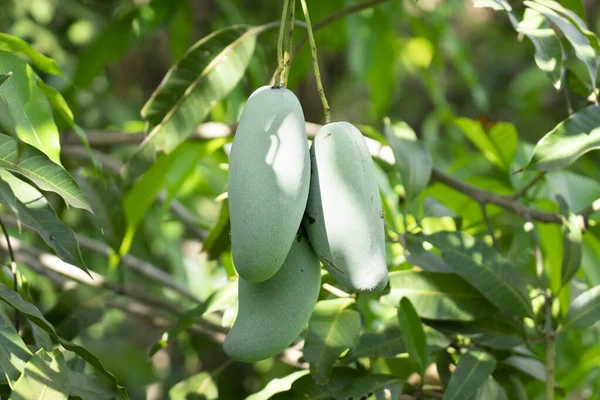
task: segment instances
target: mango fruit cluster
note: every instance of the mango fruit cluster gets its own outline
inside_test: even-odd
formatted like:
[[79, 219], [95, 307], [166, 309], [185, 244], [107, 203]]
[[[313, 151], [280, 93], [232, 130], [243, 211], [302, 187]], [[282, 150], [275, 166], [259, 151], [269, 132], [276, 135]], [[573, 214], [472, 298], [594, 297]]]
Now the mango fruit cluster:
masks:
[[224, 342], [224, 349], [230, 358], [240, 361], [253, 362], [272, 357], [290, 345], [304, 329], [318, 299], [321, 281], [320, 261], [343, 288], [352, 291], [380, 291], [387, 285], [388, 275], [386, 261], [382, 206], [372, 160], [363, 136], [354, 126], [346, 122], [329, 123], [322, 127], [315, 137], [309, 150], [302, 107], [294, 93], [287, 89], [265, 86], [256, 90], [249, 98], [243, 110], [230, 153], [228, 188], [231, 228], [232, 257], [239, 276], [238, 315]]

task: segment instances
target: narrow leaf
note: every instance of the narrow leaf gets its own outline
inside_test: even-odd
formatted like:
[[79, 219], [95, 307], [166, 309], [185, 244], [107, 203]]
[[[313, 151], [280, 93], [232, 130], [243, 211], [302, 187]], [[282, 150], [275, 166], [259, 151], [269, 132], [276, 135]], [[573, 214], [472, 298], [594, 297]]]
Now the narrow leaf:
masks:
[[118, 395], [114, 389], [107, 387], [97, 376], [85, 374], [74, 371], [69, 371], [71, 384], [70, 396], [79, 397], [84, 400], [102, 400], [111, 399], [117, 397]]
[[512, 367], [540, 381], [545, 382], [546, 380], [546, 368], [544, 364], [540, 361], [529, 357], [519, 356], [511, 356], [503, 361], [503, 363]]
[[69, 173], [62, 167], [54, 163], [45, 155], [34, 147], [24, 145], [21, 154], [18, 154], [17, 147], [20, 145], [16, 139], [6, 135], [0, 134], [0, 167], [28, 178], [42, 190], [55, 192], [71, 205], [92, 212], [92, 210], [83, 193]]
[[496, 380], [491, 377], [489, 377], [485, 383], [481, 386], [477, 392], [474, 400], [508, 400], [507, 395], [503, 388]]
[[0, 201], [20, 222], [33, 228], [63, 261], [77, 266], [89, 274], [88, 270], [82, 257], [75, 234], [72, 229], [59, 219], [50, 205], [39, 191], [30, 185], [16, 178], [6, 171], [0, 171]]
[[1, 85], [7, 81], [12, 75], [12, 71], [10, 71], [5, 74], [0, 75], [0, 85]]
[[318, 302], [309, 321], [303, 353], [310, 366], [311, 374], [318, 384], [322, 384], [328, 381], [334, 364], [341, 353], [347, 349], [355, 346], [358, 340], [361, 328], [360, 314], [350, 307], [354, 304], [354, 299], [348, 298], [338, 298], [340, 299], [325, 300]]
[[310, 372], [307, 370], [302, 370], [300, 371], [296, 371], [287, 376], [281, 378], [277, 378], [270, 381], [262, 390], [247, 397], [246, 400], [267, 400], [271, 398], [275, 394], [289, 391], [291, 388], [293, 383], [297, 380], [308, 374]]
[[532, 169], [542, 171], [547, 171], [564, 168], [570, 165], [587, 152], [600, 148], [600, 106], [596, 105], [591, 105], [571, 115], [565, 120], [560, 123], [537, 143], [532, 158], [529, 163], [523, 170], [528, 169]]
[[256, 36], [263, 28], [249, 28], [245, 26], [233, 26], [215, 32], [200, 40], [185, 53], [179, 62], [169, 70], [161, 83], [143, 108], [141, 113], [143, 118], [149, 123], [149, 134], [139, 147], [137, 153], [129, 165], [130, 173], [135, 173], [137, 169], [146, 169], [157, 151], [169, 153], [185, 140], [206, 117], [212, 108], [228, 94], [242, 78], [255, 48]]
[[414, 307], [408, 298], [403, 297], [400, 302], [398, 313], [398, 318], [402, 335], [403, 341], [405, 345], [411, 362], [422, 377], [427, 364], [427, 345], [425, 335], [421, 321]]
[[484, 384], [495, 369], [496, 361], [493, 356], [488, 353], [476, 348], [471, 348], [468, 352], [461, 356], [444, 394], [443, 400], [461, 400], [470, 398]]
[[58, 130], [54, 122], [51, 108], [44, 93], [37, 84], [37, 77], [32, 68], [23, 60], [14, 54], [0, 51], [0, 73], [5, 74], [12, 72], [13, 76], [0, 87], [0, 98], [4, 100], [7, 109], [11, 120], [6, 124], [5, 129], [10, 129], [9, 132], [26, 143], [37, 148], [45, 154], [56, 164], [60, 164], [60, 146]]
[[523, 344], [522, 334], [520, 330], [494, 317], [479, 320], [471, 323], [465, 322], [450, 322], [430, 321], [428, 324], [441, 331], [448, 334], [457, 333], [470, 339], [475, 343], [479, 345], [496, 349], [510, 349]]
[[68, 400], [70, 389], [69, 375], [65, 361], [60, 351], [50, 352], [40, 349], [33, 356], [25, 366], [23, 373], [17, 381], [8, 400]]
[[386, 119], [385, 128], [385, 132], [389, 144], [394, 154], [396, 165], [400, 173], [407, 200], [409, 201], [415, 198], [427, 185], [430, 179], [433, 162], [430, 153], [418, 139], [412, 128], [404, 122], [390, 123], [389, 119]]
[[516, 152], [517, 147], [518, 137], [515, 127], [511, 124], [505, 123], [496, 123], [489, 131], [485, 130], [481, 123], [467, 118], [457, 118], [455, 123], [465, 134], [482, 152], [487, 159], [503, 170], [509, 170], [511, 164]]
[[202, 252], [206, 252], [210, 260], [216, 259], [224, 252], [230, 248], [230, 225], [228, 200], [226, 199], [221, 202], [221, 208], [217, 220], [210, 229], [207, 236], [202, 245]]
[[356, 345], [343, 359], [344, 363], [351, 363], [362, 357], [375, 358], [392, 358], [401, 353], [406, 352], [406, 348], [402, 339], [402, 333], [398, 327], [390, 327], [381, 332], [365, 332], [360, 336]]
[[592, 325], [600, 320], [600, 286], [595, 286], [576, 297], [570, 306], [564, 321], [565, 329], [583, 329]]
[[174, 400], [181, 400], [194, 399], [196, 398], [206, 400], [216, 400], [219, 398], [218, 393], [218, 389], [212, 377], [209, 373], [203, 372], [192, 376], [178, 383], [169, 390], [169, 399]]
[[0, 310], [0, 367], [10, 386], [14, 388], [14, 384], [21, 374], [26, 364], [32, 356], [32, 354], [17, 332], [9, 319]]
[[211, 301], [207, 301], [181, 314], [176, 323], [176, 324], [163, 334], [160, 340], [152, 346], [149, 356], [152, 356], [162, 349], [168, 346], [169, 343], [176, 339], [179, 334], [186, 330], [191, 326], [206, 312], [207, 306]]
[[438, 320], [454, 320], [467, 321], [488, 315], [496, 310], [483, 296], [456, 274], [452, 274], [417, 271], [394, 271], [389, 273], [389, 279], [391, 290], [388, 295], [383, 296], [382, 302], [396, 307], [402, 297], [406, 297], [411, 301], [419, 315], [424, 318]]
[[562, 286], [566, 285], [577, 272], [581, 266], [582, 258], [582, 237], [581, 222], [579, 217], [573, 213], [569, 211], [568, 206], [560, 196], [559, 204], [561, 205], [561, 212], [566, 218], [566, 223], [563, 229], [562, 237], [563, 243], [563, 256], [561, 270], [561, 280]]
[[36, 306], [26, 301], [17, 293], [4, 286], [0, 285], [0, 299], [18, 311], [25, 317], [48, 333], [62, 345], [66, 349], [74, 352], [94, 367], [113, 384], [123, 399], [129, 399], [126, 391], [124, 387], [120, 386], [116, 377], [105, 369], [99, 359], [83, 347], [66, 340], [58, 336], [54, 327], [46, 319]]
[[8, 34], [0, 32], [0, 50], [10, 51], [20, 53], [28, 57], [35, 66], [41, 71], [49, 74], [62, 75], [62, 74], [55, 60], [44, 55], [36, 51], [33, 47], [23, 40]]
[[478, 239], [465, 233], [453, 232], [440, 232], [429, 236], [419, 236], [423, 240], [432, 244], [442, 252], [442, 257], [450, 267], [464, 279], [477, 289], [493, 304], [508, 315], [525, 316], [533, 316], [533, 311], [524, 281], [519, 279], [517, 271], [497, 250]]

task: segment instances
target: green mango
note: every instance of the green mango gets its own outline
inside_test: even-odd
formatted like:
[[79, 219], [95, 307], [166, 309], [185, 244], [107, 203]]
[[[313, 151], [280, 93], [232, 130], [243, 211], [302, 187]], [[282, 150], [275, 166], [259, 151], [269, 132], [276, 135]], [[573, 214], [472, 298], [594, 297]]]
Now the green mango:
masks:
[[254, 362], [270, 358], [287, 348], [299, 335], [309, 320], [318, 298], [321, 280], [321, 271], [318, 259], [306, 238], [300, 235], [294, 241], [285, 261], [279, 271], [271, 278], [264, 282], [256, 283], [247, 281], [242, 278], [239, 279], [238, 297], [239, 309], [236, 319], [224, 342], [224, 350], [231, 359], [246, 362]]
[[228, 194], [230, 211], [232, 255], [235, 267], [241, 277], [251, 282], [262, 282], [274, 276], [285, 260], [301, 222], [308, 195], [310, 172], [310, 163], [303, 111], [297, 97], [289, 89], [265, 86], [256, 90], [249, 98], [243, 110], [230, 153], [228, 184]]
[[380, 291], [386, 286], [388, 278], [386, 259], [383, 210], [373, 163], [365, 140], [360, 131], [348, 122], [337, 122], [324, 125], [314, 138], [311, 150], [311, 181], [308, 202], [304, 222], [310, 242], [327, 270], [340, 284], [354, 291]]

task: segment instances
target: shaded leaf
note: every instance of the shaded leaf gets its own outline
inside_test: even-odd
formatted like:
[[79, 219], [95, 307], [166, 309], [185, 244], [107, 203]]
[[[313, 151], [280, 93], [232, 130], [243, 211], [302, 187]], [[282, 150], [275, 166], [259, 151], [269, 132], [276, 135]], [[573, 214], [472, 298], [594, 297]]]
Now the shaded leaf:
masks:
[[402, 297], [408, 297], [420, 316], [427, 319], [440, 320], [458, 320], [467, 321], [493, 313], [496, 309], [478, 292], [457, 275], [451, 274], [417, 271], [394, 271], [389, 273], [389, 279], [391, 290], [389, 294], [382, 297], [383, 302], [396, 307]]
[[34, 305], [26, 301], [17, 293], [0, 284], [0, 299], [5, 302], [31, 321], [48, 333], [62, 345], [66, 349], [74, 352], [94, 367], [114, 385], [120, 395], [124, 399], [129, 399], [126, 391], [124, 387], [120, 386], [116, 377], [106, 370], [98, 358], [83, 347], [66, 340], [58, 336], [54, 328]]
[[405, 256], [408, 262], [410, 262], [413, 266], [417, 266], [425, 271], [443, 273], [453, 273], [452, 269], [446, 264], [440, 255], [432, 251], [426, 250], [423, 245], [423, 242], [408, 235], [405, 240]]
[[445, 333], [457, 333], [470, 339], [475, 343], [479, 345], [496, 349], [510, 349], [516, 346], [523, 344], [522, 334], [520, 330], [496, 318], [490, 318], [482, 319], [472, 323], [447, 322], [431, 321], [428, 324]]
[[156, 152], [161, 151], [168, 153], [173, 150], [192, 133], [195, 128], [204, 120], [212, 108], [234, 88], [243, 76], [254, 50], [257, 35], [263, 28], [249, 28], [245, 26], [232, 26], [212, 33], [199, 41], [188, 50], [179, 61], [168, 71], [163, 80], [141, 111], [142, 116], [149, 124], [148, 135], [140, 145], [137, 153], [129, 165], [130, 173], [135, 174], [136, 170], [146, 168]]
[[203, 372], [192, 376], [178, 383], [169, 390], [169, 399], [174, 400], [184, 400], [196, 398], [206, 400], [216, 400], [219, 398], [218, 393], [218, 389], [212, 377], [209, 373]]
[[69, 371], [69, 375], [71, 384], [70, 396], [74, 396], [79, 397], [84, 400], [104, 400], [116, 398], [118, 395], [114, 389], [106, 386], [97, 376], [85, 374], [74, 371]]
[[542, 171], [547, 171], [564, 168], [570, 165], [587, 152], [600, 148], [600, 106], [596, 105], [591, 105], [571, 115], [559, 124], [539, 141], [536, 146], [532, 158], [527, 166], [522, 169], [532, 169]]
[[565, 329], [583, 329], [592, 325], [600, 320], [600, 286], [595, 286], [576, 297], [571, 304], [564, 320], [564, 325]]
[[493, 304], [508, 315], [525, 316], [533, 316], [533, 311], [524, 281], [519, 279], [518, 274], [514, 268], [497, 250], [478, 239], [463, 232], [440, 232], [429, 236], [418, 235], [423, 240], [432, 244], [442, 252], [442, 257], [455, 272], [477, 289]]
[[403, 297], [400, 301], [398, 312], [398, 318], [404, 344], [406, 348], [411, 362], [422, 377], [427, 363], [427, 344], [424, 330], [420, 318], [411, 302], [407, 297]]
[[404, 122], [398, 122], [391, 124], [388, 118], [386, 119], [385, 132], [388, 142], [394, 154], [396, 165], [400, 173], [407, 200], [409, 201], [415, 198], [427, 185], [430, 179], [433, 162], [430, 153], [418, 139], [414, 131], [409, 125]]
[[394, 326], [385, 329], [383, 332], [364, 332], [359, 338], [358, 342], [353, 348], [342, 360], [346, 363], [350, 363], [355, 361], [361, 357], [378, 358], [376, 357], [387, 358], [392, 358], [401, 353], [406, 351], [402, 338], [400, 329]]
[[467, 118], [457, 118], [455, 123], [465, 134], [482, 152], [487, 159], [503, 170], [509, 170], [511, 164], [516, 152], [518, 139], [518, 135], [513, 124], [505, 123], [497, 123], [487, 132], [479, 121], [475, 121]]
[[503, 364], [509, 365], [518, 370], [538, 380], [545, 382], [546, 380], [546, 368], [544, 364], [540, 361], [529, 357], [519, 356], [511, 356], [503, 361]]
[[17, 332], [9, 319], [0, 310], [0, 367], [4, 375], [8, 379], [8, 383], [12, 388], [23, 371], [24, 367], [32, 356], [32, 354]]
[[88, 270], [82, 257], [75, 234], [72, 229], [59, 219], [50, 205], [39, 191], [30, 185], [16, 178], [6, 171], [0, 171], [0, 202], [21, 222], [33, 228], [63, 261], [77, 266], [89, 274]]
[[17, 381], [8, 400], [29, 400], [33, 399], [42, 400], [68, 400], [70, 389], [70, 383], [69, 374], [63, 357], [60, 351], [48, 352], [40, 348], [31, 358], [24, 368], [23, 373]]
[[224, 252], [230, 248], [230, 230], [229, 207], [228, 200], [226, 199], [221, 202], [222, 203], [220, 212], [216, 222], [214, 224], [210, 229], [207, 236], [202, 245], [202, 251], [207, 253], [209, 259], [216, 259]]
[[600, 346], [593, 346], [595, 347], [587, 348], [580, 356], [576, 365], [558, 379], [559, 385], [567, 390], [572, 390], [585, 382], [585, 380], [589, 378], [591, 371], [597, 368], [600, 363]]
[[20, 145], [16, 139], [6, 135], [0, 134], [0, 167], [28, 178], [42, 190], [55, 192], [60, 196], [69, 204], [75, 207], [87, 210], [93, 212], [84, 194], [72, 177], [65, 169], [54, 163], [45, 155], [34, 147], [24, 145], [21, 154], [18, 154], [17, 147]]
[[591, 84], [590, 89], [595, 91], [598, 64], [597, 61], [597, 54], [587, 37], [568, 19], [557, 13], [550, 8], [537, 2], [528, 1], [524, 1], [523, 4], [542, 14], [558, 27], [563, 33], [574, 49], [577, 56], [587, 67]]
[[309, 321], [303, 352], [304, 357], [310, 365], [311, 374], [317, 383], [321, 384], [327, 382], [334, 364], [341, 353], [347, 349], [355, 346], [358, 340], [361, 328], [360, 314], [350, 307], [354, 304], [354, 299], [348, 298], [338, 298], [340, 299], [325, 300], [318, 302]]
[[336, 393], [333, 397], [337, 400], [346, 400], [350, 398], [357, 398], [359, 399], [374, 393], [376, 394], [386, 389], [394, 388], [396, 393], [401, 393], [404, 382], [400, 379], [393, 375], [374, 374], [357, 378], [351, 381], [349, 385]]
[[559, 197], [559, 203], [561, 206], [561, 212], [566, 218], [566, 223], [563, 229], [562, 237], [563, 243], [563, 254], [561, 272], [561, 280], [562, 286], [566, 285], [577, 272], [581, 266], [582, 258], [582, 234], [580, 217], [569, 211], [568, 206], [562, 197]]
[[36, 51], [33, 47], [23, 40], [14, 36], [0, 32], [0, 50], [10, 51], [20, 53], [28, 57], [28, 58], [37, 68], [43, 72], [50, 74], [62, 75], [62, 74], [55, 60]]
[[267, 384], [262, 390], [247, 397], [246, 400], [266, 400], [271, 398], [275, 394], [289, 391], [291, 388], [293, 383], [297, 380], [308, 374], [310, 372], [307, 370], [299, 370], [301, 371], [296, 371], [282, 378], [277, 378], [270, 381]]
[[60, 146], [58, 130], [54, 122], [51, 108], [43, 91], [37, 84], [37, 77], [32, 68], [23, 60], [14, 54], [0, 51], [0, 73], [5, 74], [12, 72], [13, 76], [0, 87], [0, 96], [4, 101], [10, 115], [10, 121], [4, 129], [10, 129], [10, 133], [24, 142], [40, 150], [50, 158], [55, 164], [60, 164]]
[[5, 82], [12, 76], [12, 72], [10, 70], [8, 73], [0, 75], [0, 85], [1, 85]]
[[175, 325], [164, 333], [159, 341], [152, 346], [149, 355], [152, 356], [162, 349], [168, 346], [169, 343], [176, 339], [179, 334], [186, 330], [196, 322], [206, 311], [209, 300], [187, 311], [180, 315]]
[[496, 361], [493, 356], [488, 353], [476, 348], [472, 348], [460, 357], [455, 371], [452, 376], [444, 394], [443, 400], [461, 400], [470, 398], [484, 384], [495, 369]]
[[508, 400], [507, 395], [503, 388], [493, 377], [489, 377], [485, 383], [480, 387], [475, 396], [475, 400]]

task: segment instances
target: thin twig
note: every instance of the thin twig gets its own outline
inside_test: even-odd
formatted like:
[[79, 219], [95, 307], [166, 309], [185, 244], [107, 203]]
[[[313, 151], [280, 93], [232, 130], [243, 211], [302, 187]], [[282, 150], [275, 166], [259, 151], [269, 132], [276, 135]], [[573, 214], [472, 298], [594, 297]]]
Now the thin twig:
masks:
[[[7, 245], [8, 253], [9, 253], [10, 261], [11, 272], [13, 275], [13, 290], [17, 293], [19, 288], [18, 281], [18, 274], [16, 262], [11, 240], [6, 227], [2, 219], [0, 219], [0, 225], [2, 229]], [[15, 311], [15, 329], [18, 333], [19, 329], [19, 315], [18, 311]]]
[[277, 57], [278, 65], [277, 70], [275, 75], [274, 86], [279, 88], [281, 85], [281, 76], [283, 72], [284, 66], [283, 48], [284, 46], [284, 35], [287, 17], [287, 13], [289, 5], [289, 0], [284, 0], [280, 25], [279, 29], [279, 33], [277, 45]]
[[547, 172], [543, 171], [545, 172], [539, 172], [537, 176], [533, 179], [519, 191], [512, 197], [516, 200], [517, 200], [521, 198], [526, 195], [528, 191], [538, 184], [545, 176]]
[[318, 92], [323, 106], [325, 118], [325, 122], [328, 123], [331, 121], [331, 110], [328, 103], [324, 90], [321, 78], [318, 61], [318, 57], [316, 45], [311, 24], [308, 10], [306, 0], [301, 0], [301, 2], [307, 26], [308, 37], [310, 42], [312, 59], [315, 77], [317, 85]]
[[286, 26], [287, 33], [286, 37], [284, 41], [283, 54], [283, 64], [282, 77], [283, 85], [287, 87], [287, 82], [291, 65], [291, 57], [293, 38], [294, 31], [295, 13], [295, 0], [290, 0], [288, 11], [288, 20]]
[[487, 212], [486, 203], [484, 202], [480, 202], [480, 206], [482, 214], [483, 217], [488, 230], [488, 232], [491, 237], [493, 246], [497, 248], [497, 243], [494, 232], [489, 216]]

